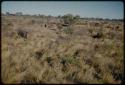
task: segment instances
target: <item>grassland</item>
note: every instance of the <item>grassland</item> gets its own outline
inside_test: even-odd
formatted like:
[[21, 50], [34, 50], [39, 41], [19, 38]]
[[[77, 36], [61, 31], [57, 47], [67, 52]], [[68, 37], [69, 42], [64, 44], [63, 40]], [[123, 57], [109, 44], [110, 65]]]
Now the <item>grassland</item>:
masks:
[[[51, 17], [46, 23], [47, 17], [44, 18], [32, 16], [20, 16], [2, 15], [2, 29], [1, 27], [2, 35], [1, 40], [2, 45], [1, 68], [1, 77], [3, 83], [17, 83], [15, 84], [24, 83], [42, 83], [61, 84], [65, 84], [67, 83], [72, 84], [77, 83], [92, 84], [100, 84], [107, 83], [118, 84], [122, 82], [123, 80], [124, 69], [123, 60], [123, 22], [119, 21], [88, 21], [83, 20], [79, 21], [74, 21], [76, 22], [71, 25], [66, 26], [61, 24], [64, 24], [63, 19]], [[23, 32], [22, 36], [19, 32]]]

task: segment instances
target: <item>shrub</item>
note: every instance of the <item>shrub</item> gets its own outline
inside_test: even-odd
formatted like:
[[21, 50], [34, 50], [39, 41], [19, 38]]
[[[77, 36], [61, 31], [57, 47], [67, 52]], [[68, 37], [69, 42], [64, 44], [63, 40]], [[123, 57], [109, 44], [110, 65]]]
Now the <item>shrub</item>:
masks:
[[52, 58], [51, 57], [47, 57], [46, 60], [49, 64], [52, 60]]
[[44, 52], [42, 51], [36, 51], [35, 53], [35, 57], [38, 59], [40, 59], [42, 56]]
[[17, 34], [21, 37], [25, 39], [27, 39], [27, 34], [29, 33], [25, 30], [23, 30], [19, 29], [18, 31], [17, 29]]
[[95, 38], [102, 38], [103, 36], [102, 29], [100, 28], [101, 29], [93, 30], [94, 31], [89, 30], [91, 33], [92, 31], [92, 37]]
[[73, 15], [71, 14], [67, 14], [62, 17], [64, 21], [65, 24], [71, 24], [73, 19]]
[[68, 27], [63, 30], [66, 34], [72, 34], [73, 33], [73, 29], [69, 27]]
[[61, 63], [64, 65], [71, 64], [78, 65], [79, 63], [77, 59], [76, 59], [72, 56], [65, 56], [67, 57], [63, 57]]
[[71, 14], [67, 14], [62, 17], [64, 21], [65, 24], [71, 24], [69, 25], [76, 23], [80, 18], [80, 16], [78, 15], [74, 16]]

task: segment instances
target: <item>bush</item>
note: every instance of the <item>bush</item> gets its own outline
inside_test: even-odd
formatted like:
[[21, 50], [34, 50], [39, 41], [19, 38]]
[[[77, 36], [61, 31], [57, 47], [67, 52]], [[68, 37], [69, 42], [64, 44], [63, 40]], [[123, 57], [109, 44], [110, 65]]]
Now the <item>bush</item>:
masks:
[[62, 17], [64, 21], [65, 24], [70, 24], [70, 25], [77, 22], [80, 18], [80, 16], [78, 15], [74, 16], [71, 14], [67, 14]]
[[21, 37], [25, 39], [27, 39], [27, 34], [29, 33], [25, 30], [23, 30], [19, 29], [18, 31], [17, 29], [17, 34]]
[[101, 28], [93, 31], [89, 30], [91, 33], [92, 31], [92, 37], [95, 38], [102, 38], [103, 37], [103, 33]]
[[66, 34], [72, 34], [73, 33], [73, 29], [69, 27], [68, 27], [63, 30]]
[[73, 19], [73, 15], [71, 14], [67, 14], [62, 17], [64, 21], [65, 24], [71, 24], [71, 23]]
[[65, 56], [67, 57], [63, 57], [61, 60], [61, 62], [64, 66], [68, 64], [71, 64], [79, 66], [79, 61], [72, 56]]

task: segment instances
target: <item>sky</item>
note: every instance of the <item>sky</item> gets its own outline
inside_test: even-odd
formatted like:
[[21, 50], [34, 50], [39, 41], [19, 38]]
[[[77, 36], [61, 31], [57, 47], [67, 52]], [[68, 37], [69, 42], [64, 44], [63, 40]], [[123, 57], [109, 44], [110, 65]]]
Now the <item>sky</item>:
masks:
[[3, 1], [2, 4], [2, 13], [10, 12], [11, 13], [22, 12], [24, 14], [32, 14], [32, 15], [36, 14], [40, 14], [56, 16], [60, 15], [69, 14], [69, 13], [75, 15], [80, 15], [82, 17], [88, 17], [101, 18], [118, 19], [123, 19], [124, 13], [123, 15], [124, 11], [123, 2], [119, 1]]

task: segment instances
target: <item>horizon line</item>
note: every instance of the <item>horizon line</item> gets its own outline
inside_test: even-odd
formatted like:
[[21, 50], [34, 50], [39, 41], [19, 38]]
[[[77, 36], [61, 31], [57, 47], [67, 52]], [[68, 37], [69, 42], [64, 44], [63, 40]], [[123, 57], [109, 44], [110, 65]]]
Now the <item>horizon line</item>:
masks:
[[[22, 13], [22, 15], [26, 15], [37, 16], [44, 15], [45, 16], [49, 16], [56, 17], [61, 16], [61, 17], [65, 15], [70, 14], [74, 16], [79, 15], [81, 19], [82, 18], [92, 18], [96, 19], [94, 18], [101, 19], [107, 19], [112, 20], [113, 19], [120, 20], [118, 19], [123, 20], [124, 18], [125, 17], [121, 18], [109, 18], [97, 17], [89, 17], [85, 16], [83, 17], [78, 14], [76, 14], [68, 13], [64, 14], [60, 15], [62, 14], [57, 15], [53, 16], [55, 15], [47, 14], [39, 14], [41, 13], [37, 14], [26, 13], [20, 12], [13, 12], [15, 13], [9, 12], [11, 14]], [[7, 12], [2, 13], [4, 12], [1, 12], [1, 13], [6, 15]]]

